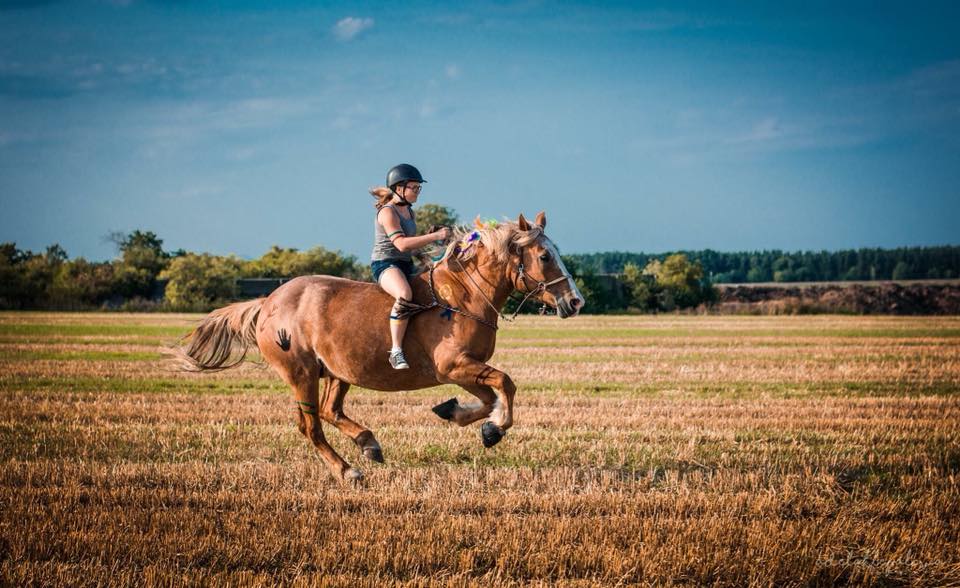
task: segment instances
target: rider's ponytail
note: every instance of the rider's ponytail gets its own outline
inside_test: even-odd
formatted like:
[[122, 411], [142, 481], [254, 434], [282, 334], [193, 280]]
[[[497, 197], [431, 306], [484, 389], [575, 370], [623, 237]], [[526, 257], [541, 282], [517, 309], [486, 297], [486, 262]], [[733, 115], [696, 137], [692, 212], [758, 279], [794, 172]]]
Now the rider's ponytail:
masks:
[[374, 204], [376, 209], [379, 210], [393, 199], [394, 192], [387, 187], [383, 186], [377, 186], [369, 190], [370, 194], [378, 201]]

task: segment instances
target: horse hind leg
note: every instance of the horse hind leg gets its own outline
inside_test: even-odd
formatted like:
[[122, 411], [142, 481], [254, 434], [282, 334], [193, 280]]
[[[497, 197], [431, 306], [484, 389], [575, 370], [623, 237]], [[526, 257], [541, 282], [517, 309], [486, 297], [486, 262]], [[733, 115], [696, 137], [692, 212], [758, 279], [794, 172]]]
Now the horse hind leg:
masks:
[[314, 374], [307, 374], [291, 383], [297, 404], [298, 414], [298, 428], [316, 448], [333, 475], [346, 482], [359, 482], [363, 477], [362, 473], [348, 464], [328, 443], [322, 430], [319, 406], [319, 381]]
[[320, 415], [323, 420], [335, 426], [338, 430], [352, 439], [360, 448], [364, 456], [376, 462], [383, 463], [384, 459], [380, 445], [371, 431], [349, 418], [343, 411], [343, 400], [351, 384], [328, 375], [324, 380], [324, 391], [320, 406]]

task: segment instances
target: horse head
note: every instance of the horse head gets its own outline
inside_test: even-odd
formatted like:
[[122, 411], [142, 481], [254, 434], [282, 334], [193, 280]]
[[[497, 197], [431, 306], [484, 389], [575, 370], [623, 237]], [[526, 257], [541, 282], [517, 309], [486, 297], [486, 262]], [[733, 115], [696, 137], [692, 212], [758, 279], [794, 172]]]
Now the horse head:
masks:
[[[482, 292], [488, 286], [493, 288], [486, 299], [499, 312], [511, 291], [518, 291], [524, 294], [524, 302], [531, 297], [555, 309], [561, 318], [575, 316], [583, 308], [584, 300], [572, 276], [565, 267], [556, 245], [545, 235], [546, 218], [544, 212], [540, 212], [532, 226], [521, 213], [517, 221], [477, 223], [476, 230], [463, 226], [455, 228], [453, 242], [449, 244], [443, 258], [450, 270], [463, 276]], [[485, 284], [480, 284], [471, 277], [474, 271], [483, 276]]]
[[545, 212], [540, 211], [532, 226], [520, 213], [517, 223], [517, 234], [510, 244], [511, 253], [508, 271], [516, 276], [515, 283], [516, 289], [526, 293], [533, 291], [542, 302], [555, 309], [560, 318], [566, 318], [577, 315], [583, 307], [584, 299], [572, 276], [566, 268], [557, 247], [545, 234], [546, 220]]

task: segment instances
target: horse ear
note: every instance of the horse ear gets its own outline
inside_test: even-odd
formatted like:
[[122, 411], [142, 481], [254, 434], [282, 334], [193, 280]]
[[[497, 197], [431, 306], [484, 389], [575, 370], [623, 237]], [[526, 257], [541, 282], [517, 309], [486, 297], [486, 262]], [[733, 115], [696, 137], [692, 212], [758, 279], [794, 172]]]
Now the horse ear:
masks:
[[542, 211], [537, 214], [535, 221], [535, 224], [541, 228], [545, 230], [546, 222], [545, 211]]
[[531, 228], [528, 222], [525, 218], [521, 212], [518, 219], [518, 226], [521, 231], [527, 231]]

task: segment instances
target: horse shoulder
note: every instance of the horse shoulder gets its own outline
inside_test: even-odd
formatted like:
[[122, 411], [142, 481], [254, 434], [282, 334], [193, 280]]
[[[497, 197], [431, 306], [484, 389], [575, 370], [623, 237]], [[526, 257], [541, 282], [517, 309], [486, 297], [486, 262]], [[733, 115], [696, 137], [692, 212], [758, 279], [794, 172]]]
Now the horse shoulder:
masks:
[[495, 348], [495, 336], [486, 341], [481, 341], [477, 338], [457, 339], [447, 339], [438, 344], [434, 350], [434, 360], [438, 373], [443, 374], [449, 373], [458, 366], [469, 363], [479, 362], [486, 363], [493, 356]]

